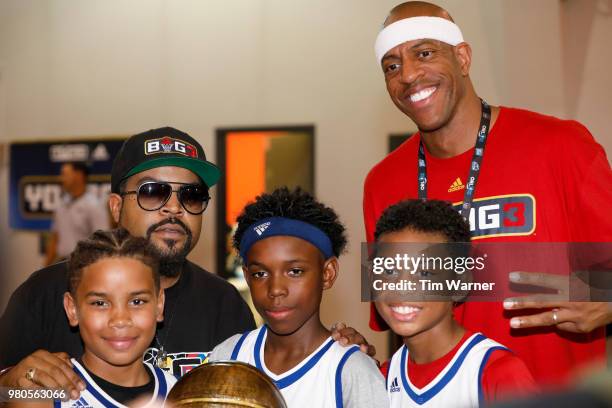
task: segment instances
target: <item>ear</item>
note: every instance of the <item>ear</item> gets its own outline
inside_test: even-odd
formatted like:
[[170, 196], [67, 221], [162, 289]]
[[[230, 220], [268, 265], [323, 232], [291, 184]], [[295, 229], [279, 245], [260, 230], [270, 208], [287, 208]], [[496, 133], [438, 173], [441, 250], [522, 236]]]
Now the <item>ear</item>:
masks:
[[78, 313], [77, 313], [75, 301], [69, 292], [65, 292], [64, 296], [63, 301], [64, 308], [69, 321], [70, 326], [75, 327], [79, 325], [78, 318]]
[[467, 43], [463, 42], [454, 47], [454, 53], [461, 70], [463, 76], [468, 76], [471, 64], [472, 52], [470, 45]]
[[122, 197], [118, 194], [112, 193], [109, 195], [108, 202], [112, 218], [116, 224], [119, 224], [120, 214], [121, 214], [122, 202]]
[[323, 269], [323, 274], [322, 278], [323, 282], [323, 290], [329, 289], [332, 287], [338, 275], [339, 269], [339, 263], [337, 257], [334, 256], [328, 259], [325, 263]]
[[159, 292], [157, 299], [156, 311], [157, 315], [157, 322], [162, 322], [164, 319], [164, 311], [165, 297], [165, 293], [164, 289], [160, 287]]

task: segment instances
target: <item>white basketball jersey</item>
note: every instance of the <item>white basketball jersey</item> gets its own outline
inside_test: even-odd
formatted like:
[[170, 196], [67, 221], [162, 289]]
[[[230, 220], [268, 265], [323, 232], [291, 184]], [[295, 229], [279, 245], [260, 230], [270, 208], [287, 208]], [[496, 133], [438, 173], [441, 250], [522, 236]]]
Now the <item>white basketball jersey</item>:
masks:
[[[54, 408], [66, 408], [70, 407], [89, 408], [127, 408], [126, 406], [116, 401], [97, 385], [91, 377], [82, 366], [75, 359], [71, 359], [73, 365], [73, 369], [84, 381], [86, 385], [86, 390], [82, 391], [78, 400], [58, 401], [54, 401]], [[153, 373], [155, 384], [153, 395], [150, 401], [146, 406], [149, 406], [156, 402], [164, 400], [172, 387], [177, 381], [175, 377], [148, 363], [144, 363], [147, 369]]]
[[482, 389], [482, 372], [492, 351], [501, 349], [509, 350], [503, 346], [479, 333], [475, 333], [465, 341], [444, 369], [428, 384], [422, 388], [418, 388], [409, 381], [407, 364], [409, 353], [405, 345], [395, 352], [390, 363], [387, 379], [387, 391], [392, 408], [407, 407], [455, 407], [459, 408], [472, 407], [477, 407], [485, 401]]
[[265, 366], [264, 355], [264, 347], [267, 334], [267, 329], [265, 325], [260, 328], [244, 334], [235, 346], [231, 356], [231, 360], [241, 361], [253, 365], [269, 376], [280, 390], [289, 408], [296, 408], [304, 406], [322, 408], [343, 406], [341, 375], [343, 368], [350, 355], [359, 351], [359, 346], [345, 347], [340, 345], [330, 337], [316, 350], [291, 370], [279, 375], [274, 374]]

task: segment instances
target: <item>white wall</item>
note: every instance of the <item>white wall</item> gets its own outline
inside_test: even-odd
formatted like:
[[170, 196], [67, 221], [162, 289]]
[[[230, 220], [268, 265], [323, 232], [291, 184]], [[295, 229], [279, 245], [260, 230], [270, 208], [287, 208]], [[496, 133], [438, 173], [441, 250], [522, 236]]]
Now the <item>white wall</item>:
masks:
[[612, 153], [612, 132], [609, 119], [612, 112], [612, 75], [611, 71], [612, 53], [612, 0], [565, 0], [562, 4], [562, 21], [564, 45], [563, 51], [566, 116], [584, 122], [592, 133], [606, 149], [609, 160]]
[[[214, 160], [214, 128], [222, 126], [296, 124], [316, 124], [316, 188], [319, 198], [337, 209], [348, 228], [351, 244], [350, 252], [341, 260], [341, 277], [324, 300], [323, 315], [325, 322], [348, 321], [377, 345], [382, 358], [386, 352], [386, 337], [367, 329], [368, 305], [359, 302], [359, 248], [364, 236], [361, 214], [361, 186], [368, 169], [385, 155], [388, 133], [411, 131], [414, 125], [391, 104], [373, 55], [373, 40], [388, 10], [398, 2], [394, 0], [139, 0], [1, 0], [0, 5], [0, 142], [105, 135], [125, 135], [168, 124], [186, 131], [198, 139]], [[458, 0], [439, 3], [448, 8], [474, 49], [472, 78], [480, 95], [491, 103], [523, 107], [583, 121], [611, 152], [612, 138], [606, 118], [612, 110], [610, 77], [612, 25], [610, 15], [601, 11], [610, 1], [596, 1], [589, 19], [579, 0]], [[0, 259], [0, 273], [9, 280], [0, 288], [0, 311], [4, 305], [2, 298], [43, 262], [36, 254], [37, 234], [7, 230], [6, 198], [0, 204], [0, 233], [3, 249], [12, 256]], [[211, 270], [214, 265], [214, 207], [207, 212], [202, 239], [190, 258]], [[571, 68], [577, 59], [570, 58], [566, 23], [569, 19], [577, 32], [590, 32], [584, 38], [580, 74]], [[0, 161], [0, 197], [7, 196], [7, 163]]]

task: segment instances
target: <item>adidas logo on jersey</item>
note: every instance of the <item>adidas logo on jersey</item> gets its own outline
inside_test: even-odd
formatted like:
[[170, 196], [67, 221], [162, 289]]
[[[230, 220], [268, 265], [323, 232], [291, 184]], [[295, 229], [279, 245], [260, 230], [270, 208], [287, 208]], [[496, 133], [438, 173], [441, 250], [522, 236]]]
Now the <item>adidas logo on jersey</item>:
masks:
[[451, 185], [448, 190], [449, 193], [452, 192], [464, 189], [465, 187], [459, 177], [451, 184]]
[[81, 398], [72, 404], [71, 407], [82, 408], [93, 408], [93, 405], [90, 405], [82, 396]]
[[261, 236], [266, 229], [270, 226], [271, 222], [266, 222], [254, 227], [255, 232], [260, 236]]
[[396, 392], [400, 392], [400, 388], [398, 384], [398, 380], [397, 377], [395, 377], [391, 384], [390, 389], [390, 391], [391, 393]]

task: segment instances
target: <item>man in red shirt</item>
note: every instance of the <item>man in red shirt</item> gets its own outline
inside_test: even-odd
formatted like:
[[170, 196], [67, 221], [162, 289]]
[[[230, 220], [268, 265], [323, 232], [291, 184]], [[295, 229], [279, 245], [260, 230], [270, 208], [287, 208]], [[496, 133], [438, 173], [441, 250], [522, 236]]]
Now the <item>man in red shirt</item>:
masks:
[[[473, 239], [477, 241], [520, 242], [612, 242], [612, 217], [607, 209], [612, 201], [612, 173], [604, 151], [585, 127], [574, 121], [566, 121], [524, 110], [488, 105], [477, 96], [469, 76], [471, 49], [446, 11], [432, 4], [421, 2], [406, 2], [391, 11], [377, 40], [376, 52], [384, 74], [388, 92], [396, 106], [417, 124], [419, 131], [374, 167], [367, 176], [364, 189], [364, 215], [368, 242], [372, 241], [376, 220], [388, 206], [407, 198], [440, 199], [452, 202], [470, 221]], [[526, 298], [516, 298], [502, 303], [468, 302], [456, 308], [456, 319], [469, 330], [479, 331], [509, 347], [527, 363], [536, 380], [542, 384], [559, 384], [565, 382], [575, 367], [593, 362], [603, 363], [605, 355], [605, 326], [612, 321], [612, 310], [608, 302], [539, 302]], [[375, 331], [388, 328], [372, 308], [370, 325]], [[540, 276], [524, 274], [512, 275], [511, 280], [527, 282]]]

